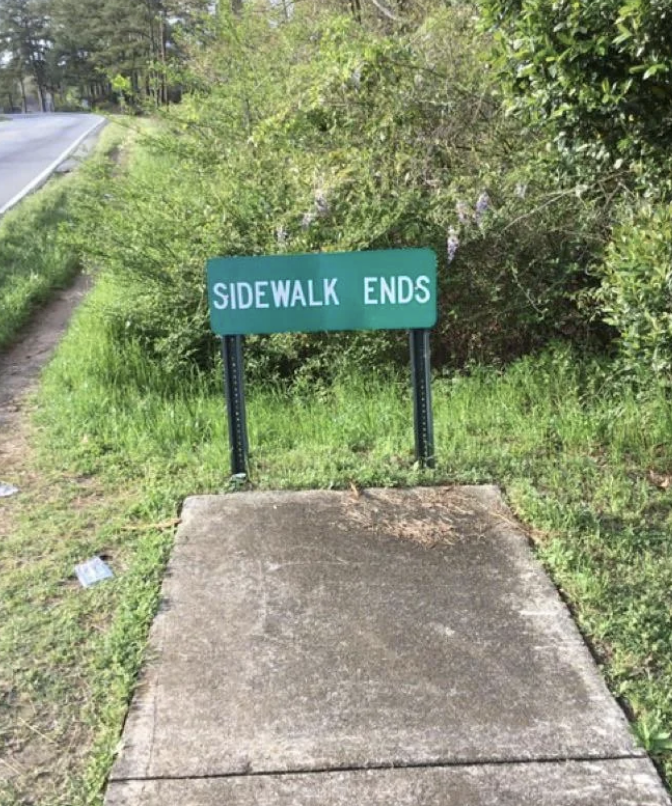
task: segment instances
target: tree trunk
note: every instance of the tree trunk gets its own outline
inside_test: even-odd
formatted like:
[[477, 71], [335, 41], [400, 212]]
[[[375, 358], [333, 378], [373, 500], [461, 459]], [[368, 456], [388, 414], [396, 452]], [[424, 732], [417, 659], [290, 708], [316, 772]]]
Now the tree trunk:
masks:
[[42, 113], [46, 112], [46, 104], [45, 91], [40, 81], [36, 80], [36, 84], [39, 102], [40, 106], [40, 110]]
[[30, 63], [37, 92], [40, 106], [40, 110], [42, 113], [46, 112], [46, 108], [45, 87], [41, 73], [40, 64], [33, 54], [30, 59]]
[[24, 78], [22, 74], [19, 78], [19, 83], [21, 92], [22, 106], [23, 113], [27, 113], [27, 100], [25, 91]]
[[166, 51], [166, 42], [167, 36], [165, 20], [162, 14], [159, 20], [159, 36], [161, 72], [160, 81], [161, 100], [164, 105], [168, 105], [169, 97], [168, 87], [166, 77], [167, 56]]

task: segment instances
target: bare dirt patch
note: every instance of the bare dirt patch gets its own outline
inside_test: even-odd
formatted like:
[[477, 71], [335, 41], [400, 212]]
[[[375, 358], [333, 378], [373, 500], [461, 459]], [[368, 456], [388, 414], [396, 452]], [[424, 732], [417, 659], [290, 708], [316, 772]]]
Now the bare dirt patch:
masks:
[[11, 424], [21, 406], [21, 398], [28, 392], [65, 331], [73, 311], [82, 300], [90, 288], [91, 278], [86, 275], [79, 275], [69, 288], [61, 291], [45, 306], [36, 312], [32, 320], [21, 333], [14, 345], [5, 352], [0, 354], [0, 426], [4, 435], [6, 423]]
[[[453, 543], [462, 536], [474, 537], [486, 528], [474, 507], [474, 502], [456, 491], [447, 492], [444, 488], [421, 488], [410, 492], [400, 501], [398, 491], [390, 490], [362, 491], [356, 490], [344, 505], [344, 524], [353, 523], [373, 533], [392, 535], [401, 539], [410, 540], [427, 548]], [[422, 512], [422, 518], [417, 517], [418, 511]]]

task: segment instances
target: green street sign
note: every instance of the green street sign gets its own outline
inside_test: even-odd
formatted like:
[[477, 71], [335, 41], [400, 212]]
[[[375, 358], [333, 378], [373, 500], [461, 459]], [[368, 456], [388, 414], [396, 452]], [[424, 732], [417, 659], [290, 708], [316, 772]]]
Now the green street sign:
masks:
[[360, 252], [303, 254], [254, 257], [221, 257], [210, 259], [207, 265], [207, 280], [211, 327], [218, 335], [233, 335], [352, 330], [405, 329], [425, 329], [433, 327], [437, 318], [436, 257], [430, 249], [400, 249]]

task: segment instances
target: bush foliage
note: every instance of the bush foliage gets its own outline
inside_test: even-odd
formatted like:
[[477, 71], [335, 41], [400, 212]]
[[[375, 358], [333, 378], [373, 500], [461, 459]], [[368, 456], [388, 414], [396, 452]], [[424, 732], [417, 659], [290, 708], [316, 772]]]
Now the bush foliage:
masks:
[[497, 42], [494, 60], [502, 82], [505, 103], [521, 123], [546, 140], [564, 186], [580, 188], [604, 208], [608, 230], [607, 246], [601, 257], [599, 247], [595, 253], [597, 272], [601, 282], [594, 314], [612, 328], [624, 368], [629, 372], [651, 371], [669, 373], [672, 363], [670, 276], [670, 216], [668, 204], [672, 198], [672, 147], [669, 136], [672, 119], [672, 4], [669, 0], [594, 0], [587, 4], [567, 0], [482, 0], [483, 20]]
[[672, 123], [672, 3], [668, 0], [592, 0], [584, 3], [571, 0], [481, 0], [484, 18], [498, 38], [501, 74], [515, 107], [528, 111], [534, 119], [553, 122], [557, 142], [564, 147], [586, 152], [603, 170], [611, 165], [667, 176], [670, 165], [669, 129]]
[[596, 295], [606, 321], [617, 329], [620, 336], [620, 344], [626, 368], [633, 374], [650, 367], [654, 372], [669, 375], [672, 368], [672, 209], [671, 204], [636, 201], [628, 204], [624, 209], [620, 220], [615, 227], [600, 272], [603, 281]]
[[[211, 369], [218, 347], [209, 330], [203, 267], [211, 256], [429, 246], [439, 255], [439, 322], [433, 333], [436, 367], [450, 369], [477, 361], [504, 362], [560, 339], [599, 349], [612, 337], [627, 367], [668, 371], [667, 297], [662, 290], [669, 267], [664, 249], [671, 160], [666, 137], [669, 42], [660, 21], [666, 19], [668, 0], [656, 5], [599, 0], [596, 4], [559, 4], [541, 0], [483, 1], [479, 17], [470, 5], [431, 3], [403, 26], [361, 24], [355, 16], [297, 6], [290, 20], [277, 19], [277, 9], [248, 2], [241, 17], [223, 8], [199, 34], [181, 78], [185, 91], [181, 104], [164, 113], [103, 211], [91, 208], [88, 259], [108, 272], [120, 291], [104, 313], [115, 339], [136, 341], [168, 373]], [[406, 362], [405, 334], [388, 333], [288, 335], [249, 338], [248, 365], [252, 376], [264, 380], [333, 375], [345, 366]]]
[[[117, 339], [134, 338], [169, 371], [211, 367], [217, 347], [209, 332], [204, 285], [204, 263], [210, 256], [430, 246], [439, 256], [440, 318], [434, 336], [436, 361], [442, 366], [459, 366], [474, 360], [508, 360], [557, 338], [584, 338], [591, 326], [577, 303], [578, 292], [594, 282], [588, 270], [599, 252], [605, 225], [603, 207], [576, 188], [563, 186], [553, 165], [513, 119], [505, 117], [483, 58], [492, 44], [466, 7], [438, 8], [410, 31], [369, 30], [350, 16], [297, 10], [291, 22], [270, 26], [264, 15], [251, 11], [240, 19], [223, 11], [214, 23], [208, 45], [195, 47], [184, 101], [164, 116], [102, 215], [93, 213], [90, 258], [120, 279], [118, 303], [105, 312]], [[248, 354], [251, 373], [264, 378], [331, 374], [346, 362], [366, 365], [406, 359], [405, 335], [396, 333], [274, 336], [250, 339]]]

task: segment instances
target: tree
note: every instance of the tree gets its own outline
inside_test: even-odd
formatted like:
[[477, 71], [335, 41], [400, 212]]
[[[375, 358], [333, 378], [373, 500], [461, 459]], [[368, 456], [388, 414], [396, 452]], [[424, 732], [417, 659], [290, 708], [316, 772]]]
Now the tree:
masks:
[[25, 89], [22, 81], [20, 65], [14, 60], [10, 58], [7, 62], [0, 67], [0, 109], [11, 111], [19, 108], [25, 111], [26, 106], [25, 99]]
[[47, 68], [47, 54], [50, 44], [50, 35], [48, 25], [48, 8], [45, 0], [1, 0], [0, 5], [0, 44], [14, 66], [18, 79], [22, 83], [29, 78], [33, 80], [38, 96], [41, 110], [46, 111], [47, 92], [51, 83]]
[[93, 5], [83, 14], [80, 0], [50, 0], [53, 13], [53, 42], [52, 59], [62, 83], [76, 87], [80, 95], [95, 104], [113, 93], [112, 80], [118, 77], [130, 81], [131, 93], [138, 101], [149, 97], [157, 103], [166, 103], [169, 95], [168, 66], [172, 60], [181, 58], [182, 52], [176, 42], [177, 31], [195, 25], [199, 15], [205, 8], [205, 0], [107, 0], [103, 3]]

